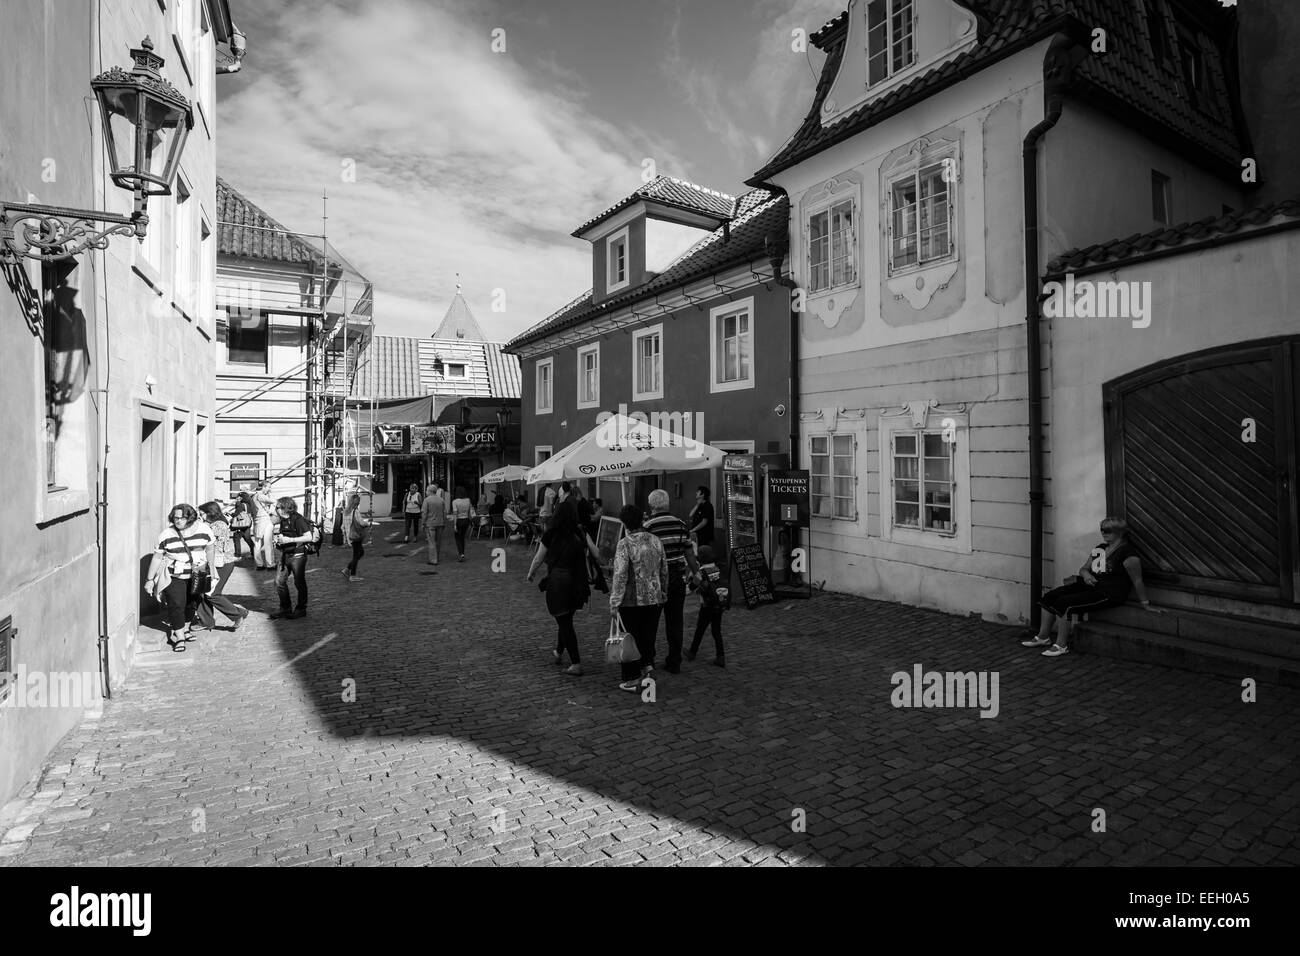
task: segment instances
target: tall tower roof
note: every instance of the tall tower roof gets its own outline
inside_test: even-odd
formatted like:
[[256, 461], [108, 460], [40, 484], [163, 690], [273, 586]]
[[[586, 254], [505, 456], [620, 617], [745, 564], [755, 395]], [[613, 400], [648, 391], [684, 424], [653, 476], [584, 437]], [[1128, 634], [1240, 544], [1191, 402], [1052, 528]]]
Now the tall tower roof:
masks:
[[461, 286], [458, 280], [456, 293], [439, 327], [431, 337], [435, 339], [459, 339], [476, 342], [484, 342], [486, 339], [480, 327], [472, 314], [461, 292]]

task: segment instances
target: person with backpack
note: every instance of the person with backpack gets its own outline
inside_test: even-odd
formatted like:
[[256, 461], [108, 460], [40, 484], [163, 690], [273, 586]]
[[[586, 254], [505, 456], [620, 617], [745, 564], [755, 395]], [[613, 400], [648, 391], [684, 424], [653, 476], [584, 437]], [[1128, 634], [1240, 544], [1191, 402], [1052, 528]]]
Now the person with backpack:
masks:
[[[308, 592], [305, 574], [308, 556], [312, 553], [318, 540], [316, 528], [298, 510], [296, 502], [291, 497], [281, 497], [275, 504], [281, 528], [274, 538], [275, 545], [280, 551], [280, 555], [276, 578], [276, 586], [280, 610], [269, 616], [273, 619], [294, 619], [306, 616]], [[288, 581], [291, 575], [294, 580], [297, 596], [296, 608], [290, 605]]]
[[341, 572], [351, 584], [364, 580], [357, 576], [358, 565], [364, 554], [364, 542], [368, 528], [373, 524], [371, 512], [362, 513], [360, 509], [361, 495], [354, 492], [348, 500], [348, 506], [343, 515], [343, 525], [348, 542], [352, 550], [352, 560]]
[[686, 660], [693, 662], [696, 658], [706, 628], [710, 628], [715, 648], [715, 658], [713, 662], [716, 666], [725, 668], [725, 659], [721, 628], [722, 619], [729, 597], [728, 588], [718, 586], [721, 581], [721, 572], [716, 564], [713, 549], [708, 545], [702, 545], [699, 549], [698, 591], [702, 600], [692, 644], [685, 654]]

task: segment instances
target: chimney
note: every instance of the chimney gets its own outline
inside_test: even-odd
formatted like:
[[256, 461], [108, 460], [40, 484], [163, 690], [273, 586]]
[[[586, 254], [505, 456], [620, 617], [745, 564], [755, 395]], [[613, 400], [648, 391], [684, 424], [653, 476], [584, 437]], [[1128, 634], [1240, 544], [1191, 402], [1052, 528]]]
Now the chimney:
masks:
[[1248, 0], [1235, 6], [1238, 23], [1238, 60], [1242, 104], [1259, 171], [1260, 187], [1252, 201], [1257, 205], [1266, 205], [1286, 199], [1300, 197], [1300, 163], [1295, 162], [1295, 131], [1300, 128], [1300, 5], [1294, 0]]

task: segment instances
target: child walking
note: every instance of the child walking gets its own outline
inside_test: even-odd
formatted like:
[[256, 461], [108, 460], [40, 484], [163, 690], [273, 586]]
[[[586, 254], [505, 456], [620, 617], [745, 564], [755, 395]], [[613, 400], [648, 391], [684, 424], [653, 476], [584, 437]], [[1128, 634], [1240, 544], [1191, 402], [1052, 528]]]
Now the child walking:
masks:
[[702, 600], [692, 645], [684, 655], [688, 661], [695, 661], [706, 628], [710, 628], [715, 647], [716, 656], [713, 662], [716, 666], [725, 667], [725, 659], [721, 628], [722, 617], [728, 602], [728, 589], [718, 587], [722, 573], [716, 564], [712, 546], [699, 546], [700, 578], [698, 589]]

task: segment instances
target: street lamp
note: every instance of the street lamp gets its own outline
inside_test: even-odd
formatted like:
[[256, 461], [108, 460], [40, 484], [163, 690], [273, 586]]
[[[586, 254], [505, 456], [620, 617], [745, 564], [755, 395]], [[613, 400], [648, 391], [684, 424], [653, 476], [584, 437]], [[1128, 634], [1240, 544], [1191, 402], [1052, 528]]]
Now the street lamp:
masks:
[[[148, 225], [147, 197], [170, 194], [179, 159], [194, 117], [188, 100], [160, 75], [164, 59], [153, 52], [153, 42], [145, 36], [140, 48], [130, 51], [136, 66], [129, 73], [117, 66], [90, 81], [99, 106], [113, 183], [134, 193], [134, 210], [127, 216], [93, 210], [20, 203], [0, 203], [0, 257], [14, 262], [23, 257], [51, 261], [72, 258], [88, 248], [106, 249], [111, 235], [134, 236], [143, 242]], [[94, 223], [110, 225], [101, 229]]]

